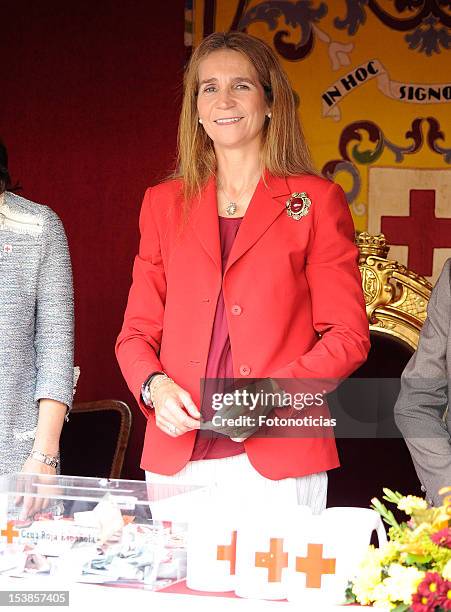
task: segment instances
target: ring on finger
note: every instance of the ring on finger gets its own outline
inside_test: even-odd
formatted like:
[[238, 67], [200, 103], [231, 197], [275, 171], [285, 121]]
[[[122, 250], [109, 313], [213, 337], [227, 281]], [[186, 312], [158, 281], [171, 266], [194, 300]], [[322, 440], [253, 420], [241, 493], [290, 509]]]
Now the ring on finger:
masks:
[[172, 424], [169, 424], [168, 427], [169, 431], [173, 434], [177, 434], [178, 430], [176, 426]]

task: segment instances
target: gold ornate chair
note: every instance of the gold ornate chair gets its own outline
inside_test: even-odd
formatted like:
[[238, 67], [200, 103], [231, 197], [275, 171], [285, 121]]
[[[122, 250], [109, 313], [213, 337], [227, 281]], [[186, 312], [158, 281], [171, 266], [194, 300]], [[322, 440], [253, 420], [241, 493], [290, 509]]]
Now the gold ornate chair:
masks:
[[[426, 317], [426, 311], [432, 288], [428, 281], [396, 261], [387, 258], [389, 248], [383, 234], [374, 236], [362, 231], [357, 237], [357, 244], [360, 250], [359, 263], [370, 331], [371, 349], [367, 361], [340, 388], [337, 394], [342, 394], [342, 403], [352, 404], [349, 409], [355, 419], [364, 421], [366, 414], [377, 415], [377, 422], [374, 426], [374, 433], [366, 437], [336, 437], [342, 467], [329, 474], [328, 505], [349, 505], [368, 506], [372, 497], [381, 495], [383, 487], [421, 495], [420, 486], [407, 448], [394, 423], [393, 410], [399, 390], [399, 379], [404, 368], [418, 344], [420, 331]], [[349, 389], [357, 382], [361, 384], [357, 402], [355, 390], [349, 394]], [[357, 379], [373, 379], [367, 383]]]
[[357, 238], [357, 244], [360, 250], [359, 265], [361, 273], [367, 313], [371, 333], [385, 334], [400, 342], [404, 343], [414, 351], [417, 347], [420, 331], [426, 317], [426, 309], [431, 294], [432, 286], [425, 278], [408, 269], [394, 260], [387, 259], [389, 248], [383, 234], [374, 236], [362, 231]]

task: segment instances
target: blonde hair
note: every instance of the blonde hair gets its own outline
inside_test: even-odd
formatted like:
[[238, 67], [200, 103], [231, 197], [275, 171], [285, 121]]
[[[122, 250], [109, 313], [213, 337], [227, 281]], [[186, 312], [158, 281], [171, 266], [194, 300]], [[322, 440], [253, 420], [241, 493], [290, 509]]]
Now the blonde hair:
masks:
[[255, 69], [264, 91], [266, 100], [271, 112], [271, 119], [266, 118], [263, 130], [263, 144], [261, 154], [262, 169], [276, 176], [286, 176], [302, 174], [316, 174], [302, 130], [296, 109], [295, 99], [287, 76], [270, 47], [262, 40], [241, 32], [212, 33], [195, 49], [184, 75], [184, 94], [178, 132], [178, 142], [177, 171], [175, 176], [183, 178], [184, 198], [186, 202], [199, 195], [209, 178], [216, 173], [216, 159], [212, 141], [198, 121], [197, 100], [199, 83], [198, 72], [200, 62], [216, 50], [229, 49], [242, 53], [251, 63]]

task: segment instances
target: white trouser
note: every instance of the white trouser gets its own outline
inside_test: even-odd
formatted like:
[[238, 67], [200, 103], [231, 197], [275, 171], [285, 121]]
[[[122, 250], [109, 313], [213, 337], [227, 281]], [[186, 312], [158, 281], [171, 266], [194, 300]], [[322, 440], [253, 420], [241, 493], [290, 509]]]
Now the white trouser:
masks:
[[[190, 462], [180, 471], [174, 475], [168, 476], [146, 471], [146, 482], [155, 485], [186, 485], [206, 485], [211, 487], [211, 495], [227, 496], [229, 500], [236, 499], [248, 499], [253, 500], [260, 499], [289, 505], [296, 504], [309, 506], [314, 514], [318, 514], [326, 508], [327, 492], [327, 472], [321, 472], [302, 477], [273, 480], [263, 477], [251, 464], [245, 452], [235, 456], [216, 459], [200, 460]], [[180, 498], [174, 497], [174, 506], [178, 505], [180, 511]], [[166, 497], [168, 488], [162, 487], [162, 497]], [[154, 502], [158, 501], [158, 491], [154, 491]], [[165, 500], [165, 505], [171, 500]]]

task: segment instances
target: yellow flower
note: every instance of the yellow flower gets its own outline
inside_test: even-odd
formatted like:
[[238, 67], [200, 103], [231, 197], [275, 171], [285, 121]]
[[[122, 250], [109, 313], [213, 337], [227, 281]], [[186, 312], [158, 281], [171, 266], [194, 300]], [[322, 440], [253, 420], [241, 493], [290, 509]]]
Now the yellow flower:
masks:
[[449, 515], [445, 506], [440, 506], [442, 507], [437, 508], [434, 518], [431, 525], [432, 531], [439, 531], [448, 527], [451, 519]]
[[431, 524], [427, 522], [421, 522], [416, 528], [411, 531], [410, 535], [410, 539], [412, 540], [417, 538], [421, 536], [424, 531], [429, 532], [431, 532]]
[[373, 607], [376, 609], [380, 609], [386, 611], [390, 611], [397, 606], [396, 600], [392, 600], [389, 593], [384, 580], [384, 583], [379, 584], [374, 590], [374, 600]]
[[444, 567], [442, 571], [443, 578], [446, 580], [450, 580], [451, 582], [451, 559], [449, 560], [448, 560]]
[[392, 564], [388, 569], [389, 576], [384, 579], [383, 583], [386, 589], [388, 597], [394, 602], [400, 601], [406, 604], [410, 604], [412, 596], [416, 591], [419, 584], [425, 576], [425, 572], [418, 570], [415, 566], [406, 567], [399, 564]]
[[380, 550], [380, 561], [382, 565], [387, 565], [391, 563], [396, 560], [400, 553], [401, 548], [399, 544], [395, 540], [390, 540], [383, 545]]
[[412, 495], [409, 495], [404, 497], [398, 502], [397, 507], [398, 509], [403, 511], [407, 514], [411, 515], [415, 510], [426, 510], [428, 507], [426, 500]]
[[364, 605], [374, 602], [374, 591], [381, 581], [381, 554], [380, 549], [376, 549], [372, 546], [370, 546], [364, 559], [360, 567], [358, 575], [354, 582], [353, 591], [358, 602]]

